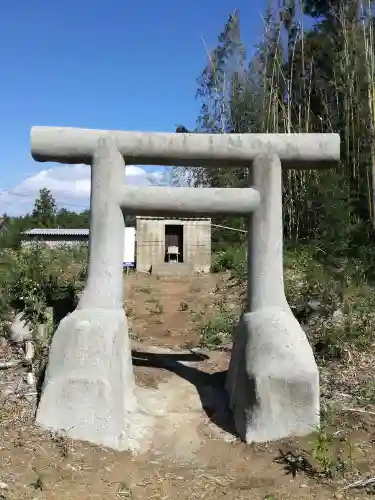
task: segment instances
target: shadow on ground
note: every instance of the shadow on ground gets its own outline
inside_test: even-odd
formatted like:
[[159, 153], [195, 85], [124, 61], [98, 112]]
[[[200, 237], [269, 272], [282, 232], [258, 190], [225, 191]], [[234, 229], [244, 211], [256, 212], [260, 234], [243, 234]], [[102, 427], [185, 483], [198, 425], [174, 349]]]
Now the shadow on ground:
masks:
[[211, 374], [203, 371], [195, 367], [183, 364], [197, 362], [210, 358], [208, 356], [194, 353], [188, 354], [181, 353], [165, 354], [145, 352], [133, 349], [132, 353], [134, 366], [150, 367], [163, 369], [171, 372], [182, 378], [195, 386], [203, 408], [208, 418], [217, 426], [224, 431], [238, 437], [234, 427], [232, 416], [229, 406], [229, 400], [228, 395], [225, 389], [225, 382], [227, 371], [222, 371]]

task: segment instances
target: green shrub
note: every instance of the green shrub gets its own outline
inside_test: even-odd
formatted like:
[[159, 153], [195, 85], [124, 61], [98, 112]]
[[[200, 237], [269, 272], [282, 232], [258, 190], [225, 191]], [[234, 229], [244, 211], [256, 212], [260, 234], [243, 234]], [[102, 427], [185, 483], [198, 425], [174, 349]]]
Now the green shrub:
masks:
[[[325, 358], [340, 357], [349, 345], [353, 345], [361, 349], [367, 348], [372, 341], [373, 336], [372, 328], [375, 318], [375, 288], [365, 281], [365, 274], [361, 262], [352, 260], [341, 261], [341, 267], [335, 267], [326, 260], [317, 258], [318, 253], [315, 248], [307, 246], [300, 246], [296, 248], [287, 248], [284, 253], [284, 281], [286, 297], [291, 308], [298, 321], [306, 327], [308, 337], [316, 352]], [[243, 300], [245, 307], [247, 278], [247, 264], [246, 247], [235, 247], [219, 252], [214, 256], [213, 271], [231, 270], [233, 285], [238, 287], [238, 294]], [[202, 333], [206, 337], [211, 338], [217, 329], [210, 327]], [[339, 318], [334, 316], [339, 313]]]
[[[286, 297], [297, 319], [306, 325], [309, 339], [316, 349], [324, 358], [340, 357], [348, 345], [353, 345], [361, 349], [367, 348], [372, 341], [372, 327], [375, 317], [375, 291], [370, 285], [363, 282], [363, 275], [358, 267], [353, 267], [352, 263], [347, 262], [345, 268], [337, 269], [327, 266], [316, 260], [314, 252], [308, 248], [300, 248], [296, 250], [288, 250], [285, 254], [285, 266], [284, 277]], [[314, 311], [310, 305], [315, 302], [318, 306], [319, 312]]]
[[10, 323], [11, 311], [10, 307], [9, 302], [7, 299], [7, 297], [0, 292], [0, 337], [8, 335], [8, 331]]
[[23, 311], [25, 319], [33, 328], [47, 319], [44, 316], [48, 298], [54, 291], [57, 286], [56, 282], [51, 275], [46, 272], [47, 265], [46, 258], [42, 251], [36, 248], [17, 253], [11, 265], [8, 269], [6, 277], [6, 286], [11, 306], [18, 311]]
[[215, 273], [229, 271], [235, 271], [239, 268], [243, 268], [244, 263], [246, 267], [246, 246], [238, 246], [236, 247], [229, 247], [228, 249], [222, 250], [214, 254], [211, 270]]
[[8, 305], [16, 311], [23, 312], [25, 320], [34, 331], [39, 325], [48, 321], [47, 308], [52, 306], [54, 301], [63, 299], [73, 293], [78, 288], [82, 288], [86, 272], [87, 249], [49, 249], [40, 245], [36, 245], [31, 247], [17, 251], [8, 251], [7, 256], [7, 267], [4, 274], [2, 286], [4, 291], [4, 295], [8, 298]]
[[[54, 320], [59, 320], [70, 311], [66, 309], [67, 303], [73, 304], [72, 298], [82, 289], [85, 280], [87, 269], [87, 249], [83, 248], [49, 249], [39, 244], [25, 249], [15, 250], [9, 250], [2, 254], [3, 272], [0, 278], [0, 334], [6, 330], [11, 316], [11, 312], [23, 312], [23, 318], [32, 330], [35, 347], [35, 354], [33, 362], [33, 367], [39, 381], [46, 365], [50, 344], [53, 337], [55, 327]], [[45, 326], [44, 336], [39, 335], [41, 325]], [[56, 314], [55, 319], [51, 308]]]
[[231, 339], [232, 331], [233, 333], [234, 320], [231, 316], [224, 314], [218, 314], [216, 317], [210, 318], [204, 326], [201, 331], [201, 338], [200, 342], [202, 346], [208, 347], [212, 347], [219, 346]]

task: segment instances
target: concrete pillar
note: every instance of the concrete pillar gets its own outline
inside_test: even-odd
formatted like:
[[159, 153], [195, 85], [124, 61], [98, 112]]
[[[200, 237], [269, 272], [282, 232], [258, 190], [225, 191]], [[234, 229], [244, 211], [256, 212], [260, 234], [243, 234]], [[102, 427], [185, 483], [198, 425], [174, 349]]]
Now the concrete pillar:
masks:
[[276, 154], [259, 156], [254, 160], [252, 168], [252, 179], [253, 187], [260, 193], [261, 201], [259, 206], [249, 217], [248, 250], [248, 295], [249, 311], [252, 312], [263, 308], [276, 306], [288, 311], [290, 310], [285, 297], [283, 275], [283, 234], [281, 162]]
[[256, 157], [253, 163], [253, 186], [260, 194], [260, 204], [249, 219], [248, 288], [249, 312], [245, 313], [236, 328], [232, 353], [226, 384], [236, 429], [241, 438], [248, 443], [272, 441], [292, 435], [309, 435], [319, 423], [319, 374], [312, 350], [304, 332], [292, 313], [285, 297], [283, 279], [283, 241], [281, 163], [278, 155], [267, 155]]
[[122, 309], [124, 301], [123, 270], [124, 234], [124, 219], [118, 201], [118, 196], [123, 185], [124, 181], [125, 164], [122, 156], [116, 148], [115, 144], [107, 139], [100, 139], [93, 157], [91, 172], [90, 223], [89, 262], [87, 284], [76, 309], [98, 308], [109, 309]]

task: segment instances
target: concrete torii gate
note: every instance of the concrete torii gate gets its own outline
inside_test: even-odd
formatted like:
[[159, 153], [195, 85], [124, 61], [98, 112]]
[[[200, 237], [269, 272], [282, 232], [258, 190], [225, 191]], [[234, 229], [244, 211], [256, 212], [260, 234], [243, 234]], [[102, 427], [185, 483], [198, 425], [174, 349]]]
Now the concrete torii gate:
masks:
[[[31, 132], [31, 149], [34, 160], [91, 165], [91, 210], [88, 278], [84, 292], [75, 311], [62, 320], [53, 338], [43, 391], [37, 414], [37, 423], [57, 431], [65, 430], [68, 436], [121, 450], [136, 449], [142, 432], [137, 401], [124, 303], [122, 262], [124, 238], [124, 214], [166, 216], [170, 215], [209, 216], [221, 214], [245, 215], [249, 217], [248, 288], [249, 309], [242, 317], [237, 327], [227, 381], [227, 387], [237, 432], [246, 442], [274, 440], [292, 435], [309, 434], [319, 422], [319, 376], [312, 350], [303, 331], [291, 311], [285, 297], [283, 279], [283, 241], [281, 168], [329, 168], [337, 164], [340, 158], [340, 137], [336, 134], [199, 134], [129, 132], [50, 127], [32, 127]], [[140, 164], [201, 166], [252, 167], [252, 187], [244, 189], [230, 188], [201, 188], [137, 187], [124, 186], [125, 163]]]

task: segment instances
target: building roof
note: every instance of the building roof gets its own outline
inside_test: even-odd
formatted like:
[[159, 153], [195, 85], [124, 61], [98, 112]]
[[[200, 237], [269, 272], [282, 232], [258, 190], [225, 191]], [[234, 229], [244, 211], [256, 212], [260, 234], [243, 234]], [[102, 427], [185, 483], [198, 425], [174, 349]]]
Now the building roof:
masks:
[[136, 220], [174, 220], [187, 221], [202, 220], [207, 221], [211, 221], [211, 217], [185, 217], [165, 216], [136, 216]]
[[76, 229], [54, 228], [33, 228], [35, 229], [25, 230], [22, 234], [29, 236], [48, 236], [46, 235], [55, 236], [89, 236], [89, 229]]

